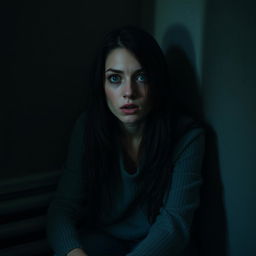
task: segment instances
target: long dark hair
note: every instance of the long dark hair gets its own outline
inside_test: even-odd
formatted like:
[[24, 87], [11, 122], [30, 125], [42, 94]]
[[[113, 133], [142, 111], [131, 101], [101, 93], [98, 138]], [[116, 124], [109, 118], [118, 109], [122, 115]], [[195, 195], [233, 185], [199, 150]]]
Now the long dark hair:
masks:
[[140, 172], [137, 178], [138, 197], [136, 203], [142, 202], [147, 198], [147, 213], [150, 222], [153, 222], [158, 213], [163, 201], [163, 197], [167, 189], [171, 176], [171, 156], [174, 140], [173, 135], [173, 131], [175, 120], [172, 104], [172, 99], [171, 86], [169, 82], [168, 70], [165, 58], [159, 46], [153, 37], [143, 30], [132, 26], [126, 26], [109, 32], [104, 39], [102, 47], [98, 55], [92, 81], [90, 85], [91, 91], [89, 104], [87, 109], [85, 131], [85, 151], [84, 158], [86, 198], [87, 209], [90, 209], [91, 215], [97, 218], [111, 208], [111, 204], [106, 207], [106, 202], [111, 202], [110, 187], [118, 186], [120, 177], [118, 163], [118, 142], [119, 127], [117, 118], [111, 113], [106, 103], [104, 90], [103, 86], [104, 82], [105, 61], [110, 51], [116, 48], [121, 47], [125, 48], [134, 54], [146, 72], [149, 83], [149, 93], [151, 97], [152, 110], [148, 115], [145, 120], [143, 135], [139, 151], [139, 166]]

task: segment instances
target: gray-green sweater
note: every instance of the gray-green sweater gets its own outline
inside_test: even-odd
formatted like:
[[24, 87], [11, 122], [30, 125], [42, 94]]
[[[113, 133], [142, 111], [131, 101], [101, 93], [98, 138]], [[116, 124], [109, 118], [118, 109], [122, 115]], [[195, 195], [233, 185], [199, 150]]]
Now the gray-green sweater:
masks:
[[[128, 243], [133, 242], [135, 246], [130, 248], [125, 255], [130, 256], [173, 256], [178, 255], [185, 247], [189, 239], [190, 229], [195, 209], [199, 206], [199, 198], [200, 186], [202, 182], [201, 173], [201, 168], [204, 151], [204, 131], [200, 128], [193, 128], [184, 134], [175, 147], [174, 153], [171, 157], [174, 165], [170, 187], [165, 197], [163, 206], [160, 210], [160, 213], [153, 224], [149, 224], [147, 216], [143, 208], [137, 205], [130, 211], [128, 216], [125, 214], [135, 197], [135, 177], [139, 174], [139, 169], [133, 174], [128, 173], [124, 167], [122, 153], [119, 155], [120, 169], [122, 180], [122, 185], [111, 215], [104, 219], [101, 229], [103, 233]], [[81, 166], [83, 151], [84, 114], [77, 121], [72, 135], [70, 148], [65, 170], [63, 174], [55, 197], [50, 206], [48, 214], [48, 237], [51, 245], [57, 256], [64, 256], [71, 250], [75, 248], [82, 248], [86, 251], [84, 244], [85, 236], [83, 236], [83, 230], [77, 229], [77, 219], [81, 217], [83, 210], [82, 204], [84, 191]], [[109, 255], [103, 253], [102, 256]], [[86, 226], [81, 228], [85, 230]]]

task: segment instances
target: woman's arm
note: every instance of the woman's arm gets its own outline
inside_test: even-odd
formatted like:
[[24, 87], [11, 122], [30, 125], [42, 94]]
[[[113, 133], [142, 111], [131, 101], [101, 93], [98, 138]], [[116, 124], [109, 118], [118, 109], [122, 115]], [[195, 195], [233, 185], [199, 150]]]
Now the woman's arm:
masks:
[[127, 254], [127, 256], [171, 256], [178, 255], [185, 247], [189, 239], [190, 229], [195, 209], [199, 206], [200, 186], [202, 182], [201, 173], [201, 168], [204, 152], [204, 132], [200, 129], [195, 129], [185, 138], [179, 147], [179, 152], [177, 160], [175, 162], [170, 188], [164, 202], [164, 206], [160, 209], [160, 213], [157, 217], [155, 222], [151, 227], [147, 237], [138, 244], [133, 251]]
[[54, 198], [50, 205], [48, 212], [47, 227], [48, 239], [57, 256], [65, 256], [70, 252], [72, 256], [78, 249], [73, 252], [71, 253], [71, 251], [76, 248], [82, 248], [76, 226], [80, 215], [81, 217], [84, 186], [82, 176], [82, 170], [81, 165], [83, 149], [84, 116], [81, 116], [76, 123], [71, 137], [68, 157]]

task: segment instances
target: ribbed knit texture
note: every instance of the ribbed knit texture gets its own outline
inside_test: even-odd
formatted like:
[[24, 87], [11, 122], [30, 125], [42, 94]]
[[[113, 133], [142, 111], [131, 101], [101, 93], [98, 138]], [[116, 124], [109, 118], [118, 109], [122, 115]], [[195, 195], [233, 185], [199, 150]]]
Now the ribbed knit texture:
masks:
[[[143, 207], [137, 206], [129, 210], [129, 214], [125, 215], [127, 210], [135, 198], [135, 184], [134, 179], [137, 175], [139, 170], [134, 174], [130, 174], [125, 170], [121, 153], [120, 154], [120, 169], [122, 176], [122, 185], [117, 198], [112, 214], [103, 220], [102, 230], [111, 236], [126, 241], [139, 241], [133, 250], [127, 253], [126, 256], [174, 256], [179, 254], [185, 247], [189, 239], [189, 234], [194, 212], [199, 204], [199, 192], [202, 181], [201, 174], [201, 166], [204, 153], [204, 133], [202, 129], [198, 128], [194, 128], [185, 134], [176, 146], [172, 158], [174, 166], [171, 182], [169, 190], [164, 199], [164, 204], [154, 224], [150, 225]], [[83, 182], [81, 178], [82, 169], [81, 164], [83, 149], [83, 139], [84, 115], [77, 122], [72, 136], [69, 157], [55, 197], [49, 209], [48, 220], [48, 238], [57, 256], [64, 256], [71, 250], [75, 248], [83, 248], [82, 239], [76, 227], [77, 219], [81, 217], [82, 210], [81, 205], [81, 201], [83, 198]]]

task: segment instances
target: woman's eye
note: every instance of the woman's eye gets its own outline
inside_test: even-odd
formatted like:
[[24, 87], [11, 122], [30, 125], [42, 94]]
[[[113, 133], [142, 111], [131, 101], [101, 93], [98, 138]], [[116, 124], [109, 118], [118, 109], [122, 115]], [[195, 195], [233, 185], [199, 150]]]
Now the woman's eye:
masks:
[[122, 78], [118, 75], [110, 75], [108, 78], [109, 82], [115, 84], [120, 83], [121, 79]]
[[142, 73], [140, 74], [138, 74], [137, 77], [137, 81], [141, 83], [145, 83], [146, 81], [146, 75]]

